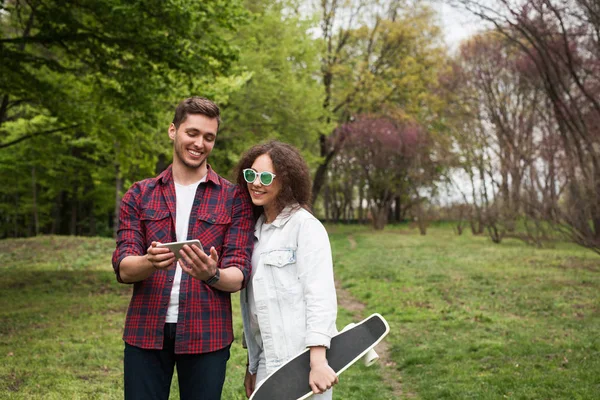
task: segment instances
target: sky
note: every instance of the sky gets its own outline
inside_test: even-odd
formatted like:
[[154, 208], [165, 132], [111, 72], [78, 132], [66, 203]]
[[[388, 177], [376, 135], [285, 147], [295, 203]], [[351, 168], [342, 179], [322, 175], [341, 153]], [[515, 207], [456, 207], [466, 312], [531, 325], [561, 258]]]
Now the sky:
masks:
[[484, 27], [484, 24], [475, 16], [466, 11], [452, 7], [442, 0], [433, 0], [431, 3], [432, 7], [438, 11], [440, 23], [444, 32], [445, 39], [451, 51], [455, 51], [462, 40], [466, 39]]

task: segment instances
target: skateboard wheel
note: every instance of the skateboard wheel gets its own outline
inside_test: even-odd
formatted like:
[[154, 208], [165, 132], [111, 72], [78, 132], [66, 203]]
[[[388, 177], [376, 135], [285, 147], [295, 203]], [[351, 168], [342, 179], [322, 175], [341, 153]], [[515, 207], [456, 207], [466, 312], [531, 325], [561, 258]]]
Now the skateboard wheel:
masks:
[[363, 359], [365, 366], [369, 367], [370, 366], [374, 364], [379, 358], [378, 354], [374, 351], [376, 350], [371, 349], [364, 355]]

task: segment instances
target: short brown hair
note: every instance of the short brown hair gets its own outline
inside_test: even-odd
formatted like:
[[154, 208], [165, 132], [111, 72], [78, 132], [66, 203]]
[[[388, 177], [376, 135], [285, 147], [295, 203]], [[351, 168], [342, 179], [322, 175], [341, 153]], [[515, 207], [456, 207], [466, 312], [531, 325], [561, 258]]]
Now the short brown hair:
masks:
[[[294, 147], [288, 144], [277, 141], [271, 141], [266, 143], [256, 145], [251, 148], [243, 155], [236, 168], [237, 182], [243, 190], [248, 191], [247, 184], [243, 176], [243, 170], [251, 167], [255, 160], [260, 156], [264, 154], [268, 154], [272, 161], [275, 171], [276, 177], [281, 183], [281, 189], [275, 201], [279, 212], [289, 205], [296, 203], [310, 212], [310, 206], [312, 186], [309, 169], [307, 164], [298, 150]], [[254, 206], [254, 214], [256, 219], [263, 211], [262, 207]]]
[[179, 129], [180, 124], [184, 122], [189, 114], [200, 114], [212, 119], [217, 119], [219, 128], [221, 120], [220, 117], [220, 111], [218, 106], [214, 102], [202, 97], [194, 96], [181, 101], [178, 105], [175, 111], [175, 114], [172, 122], [176, 129]]

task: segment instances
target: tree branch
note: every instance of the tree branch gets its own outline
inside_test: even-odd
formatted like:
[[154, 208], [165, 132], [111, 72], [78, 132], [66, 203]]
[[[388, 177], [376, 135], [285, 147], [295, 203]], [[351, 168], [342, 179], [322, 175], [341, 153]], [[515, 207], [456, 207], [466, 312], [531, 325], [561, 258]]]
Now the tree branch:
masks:
[[0, 149], [6, 148], [17, 144], [25, 140], [35, 137], [39, 136], [48, 135], [59, 132], [64, 131], [78, 127], [81, 124], [74, 124], [69, 126], [50, 130], [46, 131], [37, 132], [25, 135], [17, 139], [10, 141], [6, 143], [0, 143]]

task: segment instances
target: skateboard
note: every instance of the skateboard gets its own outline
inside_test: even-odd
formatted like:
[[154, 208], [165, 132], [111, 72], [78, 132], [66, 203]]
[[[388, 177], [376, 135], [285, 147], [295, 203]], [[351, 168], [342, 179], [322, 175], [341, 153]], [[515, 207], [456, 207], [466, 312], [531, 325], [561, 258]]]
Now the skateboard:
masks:
[[[331, 339], [330, 347], [327, 351], [327, 359], [330, 366], [338, 376], [357, 361], [363, 357], [366, 365], [371, 365], [378, 358], [373, 349], [388, 333], [390, 328], [386, 320], [379, 314], [375, 313], [358, 323], [349, 325]], [[281, 366], [266, 378], [256, 389], [249, 400], [300, 400], [308, 398], [312, 393], [309, 383], [310, 363], [310, 350], [306, 349], [302, 352]]]

